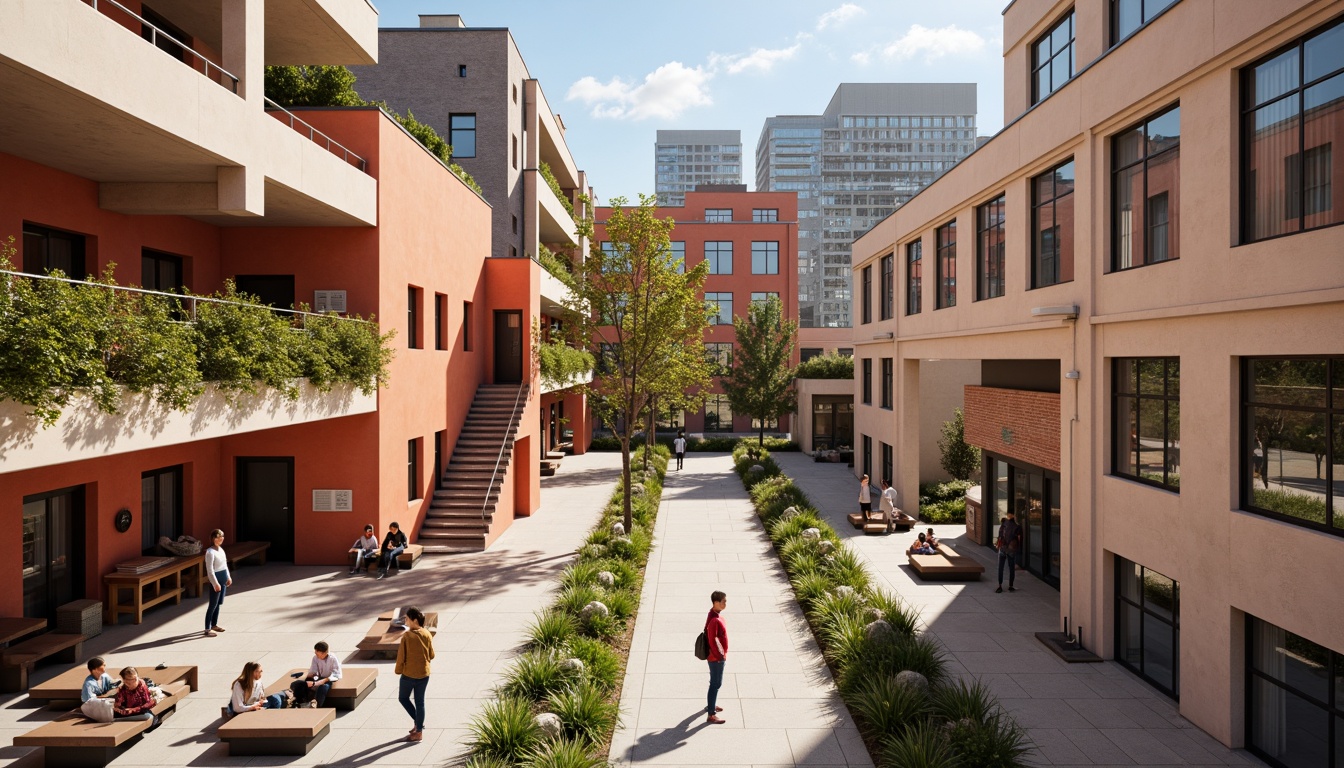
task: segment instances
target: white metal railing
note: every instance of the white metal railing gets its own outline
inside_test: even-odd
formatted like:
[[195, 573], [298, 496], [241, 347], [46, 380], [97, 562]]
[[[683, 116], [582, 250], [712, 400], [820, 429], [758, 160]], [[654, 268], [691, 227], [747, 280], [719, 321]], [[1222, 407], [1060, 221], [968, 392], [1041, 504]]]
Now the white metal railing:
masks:
[[275, 116], [280, 120], [289, 124], [291, 128], [302, 134], [306, 132], [309, 140], [326, 148], [332, 154], [342, 157], [345, 162], [354, 166], [363, 172], [367, 173], [367, 163], [362, 157], [342, 145], [269, 98], [265, 98], [266, 110], [272, 113], [278, 112], [283, 113], [286, 117]]
[[[231, 80], [231, 89], [236, 95], [238, 91], [239, 78], [184, 43], [171, 34], [161, 29], [125, 6], [115, 0], [82, 0], [96, 10], [103, 6], [109, 6], [118, 10], [141, 24], [149, 33], [148, 41], [157, 48], [161, 37], [166, 38], [173, 45], [190, 54], [203, 65], [201, 71], [208, 78], [214, 80], [211, 76], [211, 69]], [[189, 63], [184, 60], [183, 63], [196, 69], [195, 62]], [[230, 87], [217, 80], [222, 87]]]

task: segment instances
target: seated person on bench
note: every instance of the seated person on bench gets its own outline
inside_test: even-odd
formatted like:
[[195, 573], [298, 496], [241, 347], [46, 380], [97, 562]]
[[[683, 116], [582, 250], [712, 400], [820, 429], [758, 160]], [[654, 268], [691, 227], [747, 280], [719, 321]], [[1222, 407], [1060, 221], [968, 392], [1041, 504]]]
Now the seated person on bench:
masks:
[[314, 647], [314, 656], [307, 674], [291, 684], [290, 688], [294, 695], [295, 706], [315, 708], [323, 705], [332, 685], [342, 677], [340, 661], [330, 654], [328, 643], [319, 640]]
[[350, 574], [355, 574], [364, 568], [378, 556], [379, 544], [373, 524], [365, 524], [363, 536], [356, 540], [349, 551], [356, 555], [354, 566], [350, 569]]
[[382, 552], [379, 562], [379, 578], [385, 577], [390, 567], [395, 564], [399, 555], [406, 549], [408, 542], [406, 535], [399, 530], [398, 522], [391, 522], [387, 533], [382, 543]]
[[913, 555], [919, 554], [930, 555], [937, 553], [933, 546], [931, 546], [926, 537], [925, 533], [918, 534], [918, 540], [914, 542], [907, 553]]
[[87, 663], [89, 674], [84, 681], [81, 693], [81, 702], [87, 702], [92, 699], [101, 697], [111, 692], [118, 684], [106, 671], [105, 660], [100, 657], [93, 657]]
[[154, 720], [152, 727], [158, 726], [158, 717], [151, 712], [157, 702], [144, 681], [138, 677], [137, 670], [133, 667], [127, 667], [121, 670], [121, 685], [116, 694], [113, 707], [113, 714], [116, 719], [133, 720]]
[[934, 533], [934, 529], [930, 527], [927, 530], [927, 535], [926, 540], [929, 547], [936, 549], [938, 545], [938, 540]]
[[264, 686], [261, 679], [263, 672], [262, 666], [259, 662], [251, 661], [246, 663], [241, 674], [232, 684], [232, 695], [229, 707], [231, 713], [236, 715], [248, 711], [253, 711], [269, 708], [285, 708], [292, 693], [288, 690], [268, 696], [264, 695]]

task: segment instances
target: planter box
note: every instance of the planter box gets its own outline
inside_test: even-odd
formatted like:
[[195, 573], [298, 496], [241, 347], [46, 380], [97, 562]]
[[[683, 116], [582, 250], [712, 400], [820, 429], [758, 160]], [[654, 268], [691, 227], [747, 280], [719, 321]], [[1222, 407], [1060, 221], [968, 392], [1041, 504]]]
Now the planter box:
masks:
[[103, 627], [102, 611], [103, 605], [101, 601], [95, 600], [77, 600], [57, 608], [57, 625], [55, 632], [65, 634], [79, 634], [87, 639], [101, 634]]

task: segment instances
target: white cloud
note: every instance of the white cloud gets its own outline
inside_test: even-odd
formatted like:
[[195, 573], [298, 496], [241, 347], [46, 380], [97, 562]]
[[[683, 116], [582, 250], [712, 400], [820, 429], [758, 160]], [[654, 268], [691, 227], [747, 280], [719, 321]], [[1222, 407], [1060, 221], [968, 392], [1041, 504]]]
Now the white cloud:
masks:
[[959, 28], [955, 24], [940, 28], [932, 29], [915, 24], [901, 37], [883, 49], [884, 56], [890, 59], [907, 60], [922, 55], [926, 64], [945, 56], [979, 52], [986, 48], [986, 40], [975, 32]]
[[834, 9], [823, 14], [818, 18], [817, 29], [821, 30], [831, 25], [840, 25], [865, 14], [866, 10], [856, 4], [847, 2]]
[[776, 49], [757, 48], [746, 54], [735, 54], [729, 55], [711, 54], [709, 61], [710, 68], [715, 69], [722, 66], [728, 74], [738, 74], [750, 70], [761, 72], [769, 72], [777, 63], [792, 59], [802, 46], [800, 42], [788, 48]]
[[869, 64], [871, 58], [870, 53], [861, 51], [852, 54], [850, 59], [861, 66], [865, 66]]
[[642, 83], [636, 85], [616, 77], [604, 83], [589, 75], [573, 83], [567, 93], [567, 100], [580, 101], [590, 106], [593, 117], [618, 119], [641, 120], [653, 118], [672, 119], [688, 108], [713, 104], [707, 86], [714, 73], [702, 67], [688, 67], [680, 62], [673, 61], [659, 67], [645, 77]]

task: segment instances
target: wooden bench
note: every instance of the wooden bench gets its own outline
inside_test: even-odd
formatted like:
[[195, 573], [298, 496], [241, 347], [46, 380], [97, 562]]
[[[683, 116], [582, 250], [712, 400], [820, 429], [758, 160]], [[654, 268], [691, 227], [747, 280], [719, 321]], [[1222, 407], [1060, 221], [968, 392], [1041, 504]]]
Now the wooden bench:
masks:
[[[408, 544], [406, 548], [397, 558], [397, 568], [401, 570], [411, 570], [416, 562], [423, 556], [424, 550], [423, 544]], [[379, 557], [364, 561], [364, 567], [366, 571], [378, 563]], [[348, 556], [348, 565], [353, 568], [355, 561], [356, 553], [350, 552]]]
[[[101, 723], [88, 719], [77, 709], [12, 740], [15, 746], [44, 747], [44, 764], [50, 768], [83, 768], [87, 766], [105, 766], [131, 745], [142, 733], [150, 728], [152, 721], [117, 719], [110, 723]], [[162, 686], [166, 696], [151, 711], [161, 719], [165, 719], [173, 713], [178, 702], [187, 696], [191, 690], [182, 681]]]
[[[326, 697], [324, 706], [342, 710], [353, 710], [376, 688], [377, 669], [372, 667], [350, 667], [342, 666], [342, 678], [333, 683]], [[308, 668], [294, 668], [263, 690], [267, 696], [287, 690], [297, 678], [293, 674], [306, 675]]]
[[[361, 651], [369, 654], [374, 657], [395, 658], [401, 638], [407, 630], [391, 629], [393, 612], [389, 611], [380, 615], [366, 634], [365, 638], [358, 643], [356, 647]], [[425, 628], [433, 635], [437, 630], [437, 612], [425, 612]]]
[[[173, 562], [143, 574], [129, 574], [114, 572], [103, 577], [107, 592], [104, 623], [116, 625], [121, 614], [133, 615], [135, 625], [142, 623], [144, 610], [170, 600], [179, 605], [184, 592], [192, 597], [199, 596], [206, 582], [203, 555], [176, 557]], [[123, 591], [130, 600], [123, 601]], [[150, 596], [145, 594], [147, 590], [151, 590]]]
[[330, 726], [335, 718], [334, 710], [327, 708], [301, 708], [297, 709], [266, 709], [244, 712], [236, 715], [218, 728], [219, 739], [227, 744], [231, 756], [250, 755], [305, 755], [330, 732]]
[[[889, 532], [885, 513], [879, 511], [870, 513], [866, 520], [861, 513], [853, 513], [846, 516], [851, 525], [869, 535], [884, 535]], [[904, 514], [897, 508], [898, 517], [892, 523], [892, 529], [897, 531], [906, 532], [910, 530], [916, 521], [912, 518], [899, 516]]]
[[908, 554], [909, 565], [923, 579], [970, 580], [979, 580], [984, 572], [984, 566], [972, 558], [960, 555], [947, 544], [939, 542], [936, 548], [938, 554], [928, 555]]
[[[88, 674], [87, 666], [82, 664], [29, 689], [28, 694], [29, 699], [50, 704], [56, 702], [76, 702], [80, 700], [84, 681]], [[155, 669], [154, 664], [140, 665], [133, 664], [141, 677], [153, 680], [156, 685], [166, 686], [172, 683], [184, 683], [191, 692], [198, 690], [198, 666], [169, 666], [162, 669]], [[127, 665], [119, 664], [117, 669]]]
[[227, 561], [232, 566], [238, 565], [241, 561], [254, 556], [258, 558], [258, 565], [265, 565], [267, 549], [271, 546], [270, 542], [233, 542], [225, 548]]
[[539, 472], [541, 477], [547, 477], [554, 476], [560, 463], [559, 461], [552, 461], [543, 459], [540, 463], [540, 467]]
[[7, 692], [23, 692], [29, 688], [29, 674], [38, 661], [55, 655], [62, 661], [74, 663], [82, 659], [83, 634], [45, 633], [5, 648], [0, 654], [0, 690]]

